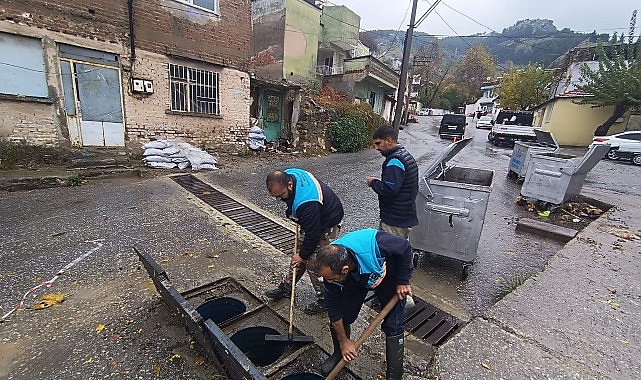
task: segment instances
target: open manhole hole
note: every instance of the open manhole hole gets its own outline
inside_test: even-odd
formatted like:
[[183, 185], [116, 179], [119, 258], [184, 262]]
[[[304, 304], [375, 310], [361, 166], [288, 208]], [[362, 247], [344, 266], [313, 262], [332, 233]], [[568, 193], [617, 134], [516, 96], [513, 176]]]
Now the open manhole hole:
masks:
[[247, 309], [246, 304], [236, 298], [226, 297], [217, 298], [209, 300], [197, 307], [196, 310], [204, 319], [211, 319], [215, 324], [220, 324], [233, 318], [243, 314]]
[[301, 373], [299, 374], [298, 373], [294, 374], [288, 375], [282, 378], [282, 380], [316, 380], [320, 379], [320, 380], [324, 379], [324, 377], [316, 374], [310, 373]]
[[260, 326], [256, 326], [243, 329], [237, 332], [230, 337], [231, 341], [247, 356], [254, 365], [261, 367], [267, 366], [273, 363], [282, 356], [285, 348], [285, 342], [269, 342], [265, 340], [265, 335], [280, 335], [279, 331], [269, 327]]

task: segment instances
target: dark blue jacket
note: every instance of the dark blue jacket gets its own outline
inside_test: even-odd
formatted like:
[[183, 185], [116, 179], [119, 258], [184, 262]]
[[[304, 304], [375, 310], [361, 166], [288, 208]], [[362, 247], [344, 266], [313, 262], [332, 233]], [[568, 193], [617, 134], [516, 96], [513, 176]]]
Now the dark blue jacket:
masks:
[[284, 170], [294, 182], [293, 194], [285, 201], [287, 205], [286, 215], [295, 217], [305, 237], [299, 251], [302, 259], [307, 260], [314, 252], [322, 237], [324, 231], [340, 223], [344, 215], [343, 205], [337, 195], [326, 185], [311, 174], [301, 169], [292, 168]]
[[418, 167], [415, 160], [407, 150], [398, 144], [397, 146], [383, 153], [386, 158], [382, 166], [382, 173], [381, 180], [374, 179], [370, 185], [378, 195], [381, 221], [389, 225], [399, 227], [411, 227], [418, 224], [415, 201], [418, 190]]
[[[381, 282], [392, 281], [392, 286], [409, 284], [413, 268], [411, 247], [407, 239], [382, 231], [370, 229], [352, 231], [331, 243], [346, 247], [358, 265], [349, 275], [363, 286], [369, 286], [372, 281], [376, 281], [376, 263], [385, 263], [386, 274]], [[328, 315], [331, 322], [342, 319], [340, 303], [342, 299], [343, 284], [324, 282], [325, 296], [325, 301], [328, 308]]]

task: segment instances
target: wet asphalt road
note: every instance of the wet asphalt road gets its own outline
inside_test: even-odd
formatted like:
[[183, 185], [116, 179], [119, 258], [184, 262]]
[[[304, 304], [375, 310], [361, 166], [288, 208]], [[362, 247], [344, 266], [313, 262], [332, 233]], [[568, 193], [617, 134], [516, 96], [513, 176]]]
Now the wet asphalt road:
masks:
[[[0, 311], [4, 314], [15, 305], [29, 288], [50, 279], [60, 268], [94, 247], [90, 240], [101, 239], [103, 246], [60, 277], [52, 288], [43, 288], [38, 293], [61, 291], [68, 297], [63, 305], [38, 312], [25, 309], [0, 325], [0, 379], [55, 378], [161, 378], [211, 378], [211, 365], [194, 365], [198, 355], [185, 332], [181, 322], [170, 314], [150, 288], [147, 275], [131, 250], [131, 245], [140, 241], [159, 260], [178, 289], [183, 290], [229, 275], [252, 287], [257, 294], [274, 284], [287, 258], [270, 259], [258, 248], [231, 233], [207, 212], [207, 207], [192, 200], [190, 196], [165, 177], [139, 179], [120, 179], [93, 181], [82, 186], [0, 194], [0, 209], [5, 210], [0, 226]], [[419, 296], [464, 319], [481, 313], [494, 303], [502, 284], [519, 275], [537, 273], [562, 245], [554, 241], [514, 231], [518, 218], [530, 216], [514, 203], [520, 186], [505, 177], [511, 149], [493, 147], [486, 142], [487, 130], [476, 130], [471, 123], [466, 134], [474, 140], [450, 162], [460, 166], [495, 170], [495, 176], [475, 264], [467, 280], [460, 280], [460, 263], [437, 255], [422, 255], [413, 278], [415, 291]], [[228, 190], [266, 210], [282, 216], [285, 205], [268, 196], [263, 179], [269, 171], [294, 166], [310, 170], [337, 192], [345, 206], [344, 232], [378, 225], [378, 209], [375, 194], [365, 185], [365, 176], [379, 176], [382, 157], [374, 149], [357, 153], [301, 158], [288, 155], [220, 160], [220, 170], [200, 174], [202, 178], [214, 185]], [[595, 195], [603, 187], [641, 196], [641, 168], [626, 163], [603, 160], [587, 176], [584, 188]], [[435, 125], [439, 118], [421, 117], [418, 123], [407, 126], [400, 134], [400, 142], [410, 150], [422, 168], [450, 143], [437, 137]], [[300, 294], [305, 298], [312, 298], [308, 285]], [[35, 302], [33, 297], [27, 299], [26, 307]], [[102, 323], [107, 327], [101, 331], [95, 331]], [[586, 150], [574, 149], [577, 154]]]
[[[519, 192], [519, 186], [505, 177], [511, 149], [494, 147], [487, 143], [487, 131], [475, 129], [471, 121], [465, 137], [473, 137], [473, 141], [449, 162], [461, 167], [495, 170], [495, 175], [483, 229], [479, 243], [478, 256], [467, 280], [462, 281], [460, 277], [462, 267], [459, 261], [434, 254], [422, 254], [412, 280], [419, 296], [453, 314], [465, 320], [484, 311], [495, 302], [503, 283], [512, 281], [515, 276], [528, 276], [541, 270], [549, 257], [563, 245], [555, 241], [514, 231], [519, 217], [529, 216], [514, 201]], [[344, 204], [345, 214], [342, 233], [362, 228], [377, 227], [378, 219], [378, 208], [376, 195], [365, 183], [365, 176], [379, 176], [383, 159], [377, 151], [370, 149], [358, 153], [348, 154], [333, 154], [328, 156], [311, 158], [292, 158], [288, 156], [264, 159], [244, 170], [226, 168], [207, 174], [213, 184], [229, 189], [252, 202], [275, 213], [282, 214], [285, 206], [268, 197], [264, 189], [264, 177], [269, 171], [294, 166], [309, 170], [330, 186], [339, 196]], [[418, 123], [409, 124], [399, 134], [399, 143], [405, 146], [417, 160], [420, 172], [425, 169], [433, 157], [444, 149], [451, 141], [438, 139], [436, 124], [440, 117], [421, 117]]]

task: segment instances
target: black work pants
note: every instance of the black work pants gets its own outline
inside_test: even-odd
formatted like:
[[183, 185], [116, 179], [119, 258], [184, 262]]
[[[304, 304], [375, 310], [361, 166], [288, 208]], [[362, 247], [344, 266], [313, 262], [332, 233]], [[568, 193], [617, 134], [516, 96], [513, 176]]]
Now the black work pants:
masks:
[[[341, 294], [341, 303], [343, 324], [352, 324], [356, 319], [364, 302], [366, 295], [371, 289], [367, 287], [364, 278], [360, 281], [356, 281], [350, 274], [344, 282]], [[404, 318], [405, 298], [397, 303], [390, 313], [385, 317], [381, 326], [382, 331], [388, 336], [396, 336], [404, 333], [403, 322]], [[383, 308], [392, 297], [397, 297], [396, 292], [396, 280], [387, 276], [373, 291], [379, 300]]]

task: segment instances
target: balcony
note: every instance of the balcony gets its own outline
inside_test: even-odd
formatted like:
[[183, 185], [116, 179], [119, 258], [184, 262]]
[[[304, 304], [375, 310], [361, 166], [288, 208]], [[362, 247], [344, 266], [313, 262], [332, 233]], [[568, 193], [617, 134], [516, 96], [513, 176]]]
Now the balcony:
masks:
[[343, 66], [327, 66], [323, 65], [321, 66], [317, 66], [316, 71], [317, 74], [325, 76], [332, 75], [339, 75], [344, 73]]

